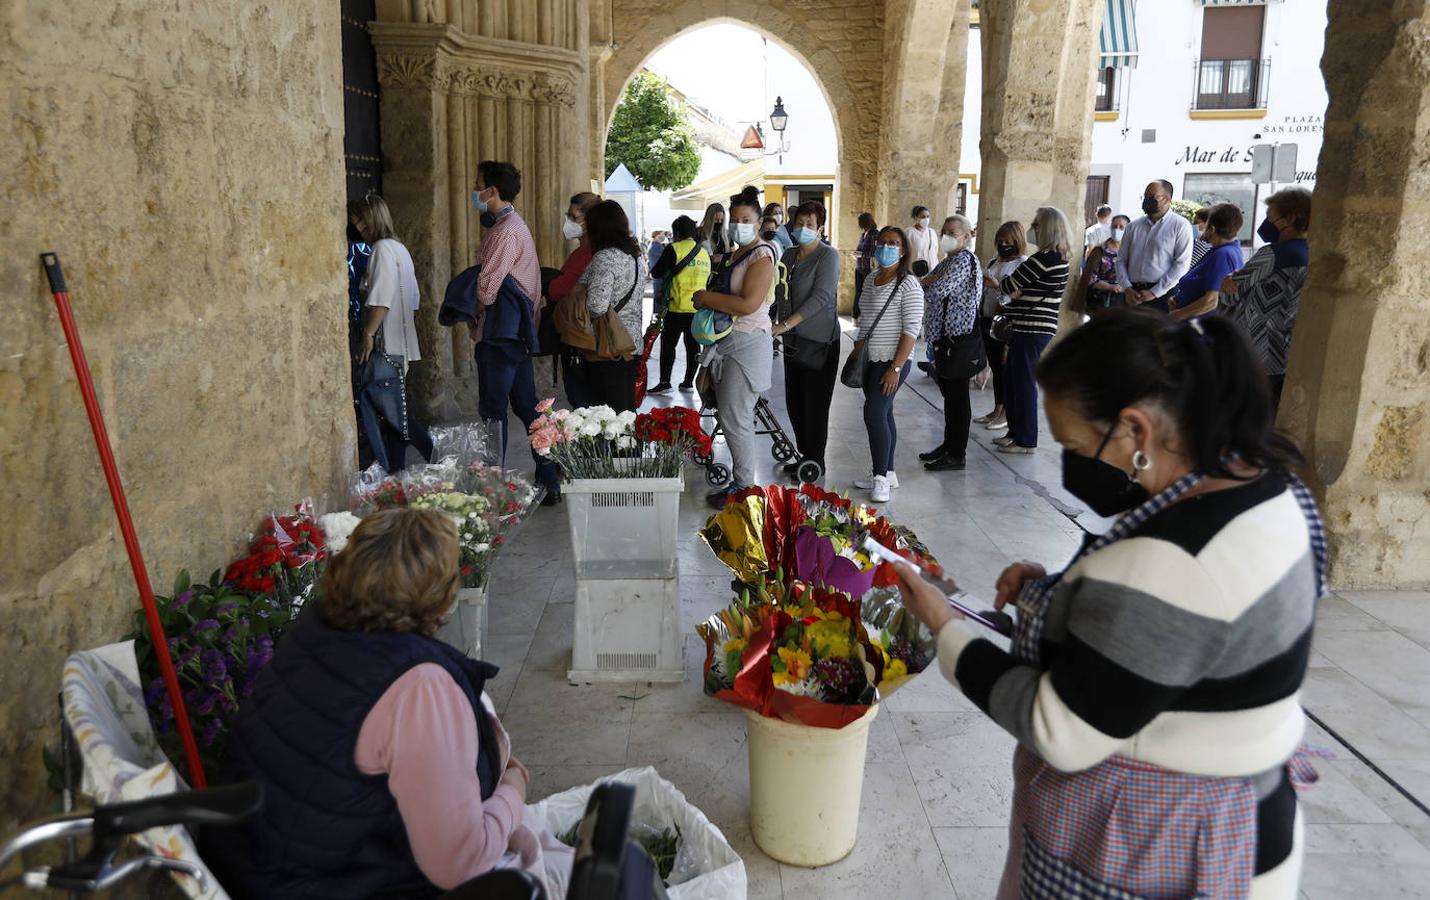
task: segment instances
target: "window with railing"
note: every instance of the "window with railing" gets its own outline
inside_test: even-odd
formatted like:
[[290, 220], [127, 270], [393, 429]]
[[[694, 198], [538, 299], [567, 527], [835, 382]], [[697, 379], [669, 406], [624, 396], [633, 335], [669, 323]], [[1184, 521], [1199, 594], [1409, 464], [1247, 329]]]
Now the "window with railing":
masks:
[[1196, 61], [1193, 110], [1244, 109], [1264, 109], [1266, 105], [1267, 85], [1271, 61], [1265, 59], [1203, 59]]
[[1098, 74], [1097, 90], [1095, 100], [1095, 111], [1102, 112], [1114, 111], [1118, 109], [1116, 86], [1116, 68], [1108, 66], [1100, 68]]

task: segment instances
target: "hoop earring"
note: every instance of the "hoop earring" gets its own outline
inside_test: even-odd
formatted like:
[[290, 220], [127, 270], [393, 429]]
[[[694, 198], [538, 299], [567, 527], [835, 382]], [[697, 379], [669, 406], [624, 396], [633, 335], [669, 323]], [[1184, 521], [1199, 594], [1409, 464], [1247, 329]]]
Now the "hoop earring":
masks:
[[1132, 462], [1135, 471], [1141, 472], [1149, 469], [1152, 463], [1150, 459], [1142, 450], [1138, 449], [1133, 453]]

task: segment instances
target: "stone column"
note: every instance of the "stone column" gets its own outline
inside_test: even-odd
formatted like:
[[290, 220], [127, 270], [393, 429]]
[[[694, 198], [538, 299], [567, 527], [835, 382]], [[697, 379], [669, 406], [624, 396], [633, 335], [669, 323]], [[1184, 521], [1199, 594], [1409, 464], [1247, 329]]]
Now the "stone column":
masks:
[[471, 342], [464, 329], [442, 328], [435, 319], [447, 283], [454, 274], [471, 265], [481, 229], [469, 198], [482, 159], [510, 160], [522, 171], [523, 185], [515, 206], [531, 228], [542, 265], [560, 266], [567, 250], [559, 230], [568, 195], [588, 184], [589, 144], [582, 119], [588, 77], [585, 52], [575, 49], [584, 39], [585, 0], [530, 0], [519, 5], [491, 0], [460, 0], [448, 3], [392, 2], [378, 8], [395, 19], [373, 23], [372, 36], [378, 56], [385, 185], [399, 235], [413, 253], [423, 297], [417, 325], [425, 359], [414, 367], [408, 383], [418, 414], [435, 421], [470, 414], [475, 411], [476, 391]]
[[1004, 220], [1017, 219], [1027, 224], [1038, 206], [1056, 205], [1077, 222], [1090, 155], [1096, 56], [1093, 40], [1101, 24], [1103, 0], [985, 0], [980, 5], [983, 64], [983, 103], [980, 146], [982, 157], [978, 252], [983, 258], [991, 255], [995, 230]]
[[1430, 232], [1430, 61], [1426, 51], [1430, 2], [1398, 2], [1392, 12], [1370, 0], [1331, 3], [1322, 66], [1330, 98], [1313, 205], [1310, 275], [1301, 299], [1279, 425], [1291, 433], [1309, 457], [1309, 472], [1330, 533], [1331, 579], [1338, 587], [1424, 587], [1430, 584], [1430, 278], [1424, 266], [1425, 235]]
[[884, 93], [888, 98], [885, 125], [880, 134], [879, 209], [876, 213], [882, 223], [905, 224], [914, 205], [930, 206], [936, 226], [951, 209], [959, 172], [970, 0], [906, 0], [886, 5], [885, 56], [891, 66]]

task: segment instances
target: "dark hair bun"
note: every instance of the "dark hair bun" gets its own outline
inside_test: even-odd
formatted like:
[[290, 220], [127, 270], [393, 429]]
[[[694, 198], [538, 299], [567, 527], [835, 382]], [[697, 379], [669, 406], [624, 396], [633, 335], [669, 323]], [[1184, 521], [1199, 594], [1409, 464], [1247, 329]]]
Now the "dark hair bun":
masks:
[[747, 185], [738, 193], [730, 198], [730, 207], [752, 207], [762, 214], [763, 207], [760, 201], [760, 190], [752, 185]]

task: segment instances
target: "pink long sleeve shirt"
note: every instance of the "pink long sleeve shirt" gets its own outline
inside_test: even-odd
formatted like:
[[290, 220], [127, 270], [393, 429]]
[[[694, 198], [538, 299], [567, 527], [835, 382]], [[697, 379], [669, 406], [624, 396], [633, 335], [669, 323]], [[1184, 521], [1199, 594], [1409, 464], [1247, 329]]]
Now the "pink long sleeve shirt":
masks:
[[[396, 801], [418, 866], [429, 880], [442, 889], [450, 889], [493, 868], [507, 851], [512, 832], [523, 823], [524, 799], [515, 788], [502, 783], [484, 803], [477, 773], [479, 740], [474, 710], [460, 687], [440, 665], [425, 662], [410, 669], [389, 687], [363, 721], [353, 757], [360, 771], [370, 775], [388, 775], [389, 789]], [[510, 755], [509, 740], [496, 717], [492, 715], [503, 769]]]

